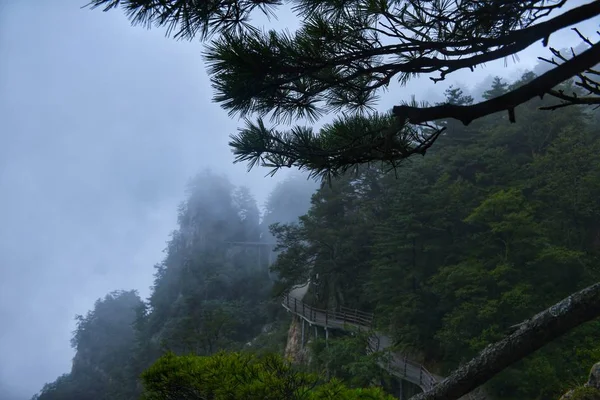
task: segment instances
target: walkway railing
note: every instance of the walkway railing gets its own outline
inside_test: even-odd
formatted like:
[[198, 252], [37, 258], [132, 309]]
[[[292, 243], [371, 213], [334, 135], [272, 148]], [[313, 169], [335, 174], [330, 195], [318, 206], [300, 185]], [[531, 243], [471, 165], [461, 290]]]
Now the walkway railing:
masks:
[[[393, 375], [416, 384], [425, 391], [431, 389], [438, 383], [438, 379], [423, 366], [423, 365], [409, 359], [406, 355], [390, 352], [389, 356], [386, 360], [379, 363], [381, 367]], [[389, 337], [379, 334], [375, 332], [368, 340], [369, 344], [367, 351], [368, 355], [378, 351], [383, 351], [390, 347], [392, 343]]]
[[333, 328], [342, 329], [351, 327], [355, 327], [360, 330], [370, 330], [372, 325], [373, 318], [373, 314], [354, 309], [342, 307], [337, 310], [320, 309], [309, 305], [298, 299], [285, 294], [282, 301], [282, 305], [290, 311], [306, 320], [307, 322], [327, 328]]
[[[392, 346], [392, 340], [387, 336], [372, 330], [373, 314], [353, 309], [342, 307], [337, 310], [330, 310], [313, 307], [290, 295], [284, 295], [282, 301], [282, 306], [291, 312], [304, 319], [310, 324], [330, 328], [348, 330], [354, 329], [368, 331], [372, 333], [368, 340], [367, 353], [372, 353], [378, 351], [383, 351]], [[418, 385], [423, 391], [427, 391], [434, 387], [443, 377], [437, 377], [431, 373], [422, 365], [409, 359], [404, 355], [390, 352], [388, 360], [380, 362], [380, 366], [396, 377], [403, 379]], [[480, 393], [471, 392], [458, 400], [472, 400], [486, 398], [485, 393]]]
[[[342, 307], [338, 310], [331, 310], [315, 308], [292, 296], [285, 295], [282, 300], [282, 305], [291, 312], [306, 320], [309, 324], [330, 328], [349, 330], [353, 328], [358, 330], [371, 331], [373, 335], [369, 336], [367, 352], [370, 354], [377, 351], [382, 351], [391, 346], [391, 340], [386, 336], [372, 331], [373, 314], [353, 309]], [[396, 376], [409, 381], [418, 385], [425, 391], [429, 390], [437, 383], [437, 379], [422, 365], [410, 360], [405, 356], [392, 353], [387, 362], [382, 362], [380, 366]]]

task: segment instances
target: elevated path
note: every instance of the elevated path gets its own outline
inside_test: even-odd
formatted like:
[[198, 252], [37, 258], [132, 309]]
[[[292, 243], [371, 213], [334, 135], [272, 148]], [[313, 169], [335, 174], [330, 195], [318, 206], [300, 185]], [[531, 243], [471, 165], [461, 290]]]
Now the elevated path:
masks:
[[[326, 330], [331, 329], [339, 329], [352, 332], [370, 332], [367, 352], [371, 353], [379, 351], [385, 351], [393, 346], [391, 338], [372, 329], [373, 314], [354, 309], [342, 307], [338, 310], [329, 310], [316, 308], [304, 303], [301, 299], [306, 291], [305, 285], [294, 289], [282, 298], [282, 306], [290, 312], [312, 325], [322, 327]], [[380, 362], [380, 366], [396, 377], [418, 385], [423, 391], [427, 391], [445, 378], [428, 371], [423, 365], [408, 358], [396, 352], [390, 352], [388, 362]], [[466, 400], [475, 400], [474, 394], [468, 394], [461, 399]]]

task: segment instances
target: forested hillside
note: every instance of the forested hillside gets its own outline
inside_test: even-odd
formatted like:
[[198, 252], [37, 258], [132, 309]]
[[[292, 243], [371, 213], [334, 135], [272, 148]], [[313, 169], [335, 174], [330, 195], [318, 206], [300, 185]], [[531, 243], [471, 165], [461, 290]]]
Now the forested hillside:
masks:
[[[267, 266], [271, 240], [266, 223], [276, 218], [284, 222], [294, 221], [310, 207], [310, 197], [317, 185], [299, 176], [279, 183], [269, 197], [261, 220], [258, 206], [249, 189], [232, 185], [225, 177], [206, 171], [199, 174], [189, 182], [186, 201], [179, 207], [178, 228], [170, 235], [164, 260], [155, 266], [155, 278], [150, 298], [143, 303], [134, 292], [116, 292], [99, 301], [86, 317], [78, 316], [72, 344], [76, 352], [71, 373], [44, 387], [38, 398], [42, 400], [69, 400], [134, 399], [140, 392], [138, 376], [166, 351], [207, 355], [222, 350], [238, 350], [244, 348], [264, 330], [275, 331], [283, 310], [270, 296], [272, 281]], [[274, 344], [274, 351], [282, 350], [286, 338], [280, 335], [280, 342]]]
[[[600, 278], [598, 267], [600, 244], [600, 141], [598, 126], [583, 109], [571, 108], [542, 114], [537, 110], [545, 101], [537, 99], [518, 108], [519, 124], [509, 124], [505, 114], [497, 114], [467, 126], [449, 120], [448, 133], [422, 158], [410, 158], [393, 171], [383, 174], [374, 166], [361, 168], [359, 174], [347, 176], [316, 193], [311, 210], [297, 225], [280, 227], [277, 234], [287, 250], [274, 267], [291, 283], [312, 277], [312, 300], [320, 307], [342, 305], [374, 311], [380, 328], [393, 333], [400, 347], [444, 375], [490, 344], [505, 336], [509, 328]], [[498, 399], [553, 399], [575, 382], [583, 381], [590, 366], [600, 359], [599, 321], [584, 326], [502, 373], [489, 385], [488, 392]], [[473, 100], [454, 87], [446, 92], [449, 104], [469, 104]], [[498, 77], [483, 97], [497, 97], [511, 87]], [[534, 78], [529, 72], [515, 86]]]
[[[431, 370], [443, 376], [493, 342], [505, 336], [511, 327], [577, 290], [600, 280], [600, 142], [597, 111], [573, 107], [543, 113], [536, 110], [547, 101], [537, 98], [517, 108], [519, 124], [509, 124], [506, 113], [495, 114], [467, 125], [447, 120], [448, 131], [424, 157], [406, 159], [393, 170], [383, 170], [377, 165], [366, 165], [320, 186], [309, 205], [310, 184], [295, 180], [282, 183], [270, 196], [262, 220], [256, 202], [248, 189], [234, 187], [224, 177], [204, 172], [192, 180], [187, 199], [179, 210], [179, 225], [168, 244], [165, 259], [157, 266], [152, 296], [144, 303], [132, 292], [116, 292], [99, 301], [86, 317], [80, 317], [72, 344], [77, 352], [71, 373], [46, 386], [37, 399], [132, 399], [142, 391], [137, 377], [167, 350], [180, 354], [211, 355], [220, 350], [251, 350], [282, 353], [289, 320], [274, 295], [310, 279], [311, 283], [306, 301], [323, 308], [343, 306], [373, 311], [378, 329], [394, 336], [398, 350], [425, 364]], [[588, 369], [600, 359], [600, 322], [592, 321], [501, 373], [485, 387], [491, 399], [552, 399], [586, 379]], [[373, 367], [350, 338], [332, 338], [327, 349], [315, 341], [310, 369], [343, 379], [350, 387], [372, 383]], [[535, 78], [527, 72], [520, 81], [507, 83], [498, 77], [483, 97], [492, 98]], [[445, 92], [450, 104], [470, 104], [473, 100], [456, 87]], [[277, 240], [279, 256], [268, 274], [269, 243]]]

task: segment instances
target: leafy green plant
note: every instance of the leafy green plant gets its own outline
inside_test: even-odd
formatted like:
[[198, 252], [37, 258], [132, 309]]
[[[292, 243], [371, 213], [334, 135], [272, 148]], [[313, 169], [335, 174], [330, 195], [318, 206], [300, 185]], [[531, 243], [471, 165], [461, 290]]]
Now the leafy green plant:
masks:
[[258, 358], [250, 354], [221, 352], [211, 356], [197, 356], [193, 355], [179, 356], [169, 352], [142, 374], [144, 388], [142, 400], [186, 399], [243, 400], [293, 400], [297, 399], [316, 400], [340, 399], [345, 400], [390, 400], [394, 398], [387, 395], [379, 388], [351, 389], [335, 378], [325, 383], [316, 375], [297, 371], [281, 357], [273, 354]]
[[352, 336], [345, 336], [334, 338], [330, 338], [326, 343], [325, 339], [318, 339], [311, 343], [312, 356], [311, 361], [311, 367], [315, 372], [328, 375], [335, 378], [340, 379], [351, 387], [364, 387], [369, 385], [373, 382], [379, 382], [384, 383], [389, 381], [389, 375], [377, 363], [383, 359], [383, 355], [378, 353], [368, 354], [366, 352], [368, 336], [364, 334], [359, 334]]

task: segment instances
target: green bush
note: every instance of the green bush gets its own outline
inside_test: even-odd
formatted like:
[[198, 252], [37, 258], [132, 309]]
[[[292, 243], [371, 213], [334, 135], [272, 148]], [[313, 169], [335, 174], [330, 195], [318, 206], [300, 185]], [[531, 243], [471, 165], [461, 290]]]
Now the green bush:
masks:
[[378, 363], [385, 360], [385, 355], [377, 353], [368, 355], [365, 351], [368, 345], [368, 336], [364, 335], [350, 336], [346, 336], [331, 338], [327, 341], [320, 338], [311, 343], [311, 365], [312, 371], [322, 374], [327, 373], [332, 377], [338, 378], [350, 387], [363, 387], [367, 386], [372, 382], [389, 383], [390, 377], [386, 371], [380, 367]]
[[166, 354], [141, 375], [144, 387], [143, 400], [191, 399], [237, 400], [293, 400], [297, 399], [310, 400], [390, 400], [394, 398], [386, 394], [379, 388], [351, 389], [335, 379], [328, 382], [321, 382], [317, 375], [295, 371], [290, 364], [277, 355], [270, 355], [260, 358], [250, 354], [221, 352], [211, 356], [199, 356], [193, 355], [179, 356], [172, 353]]

